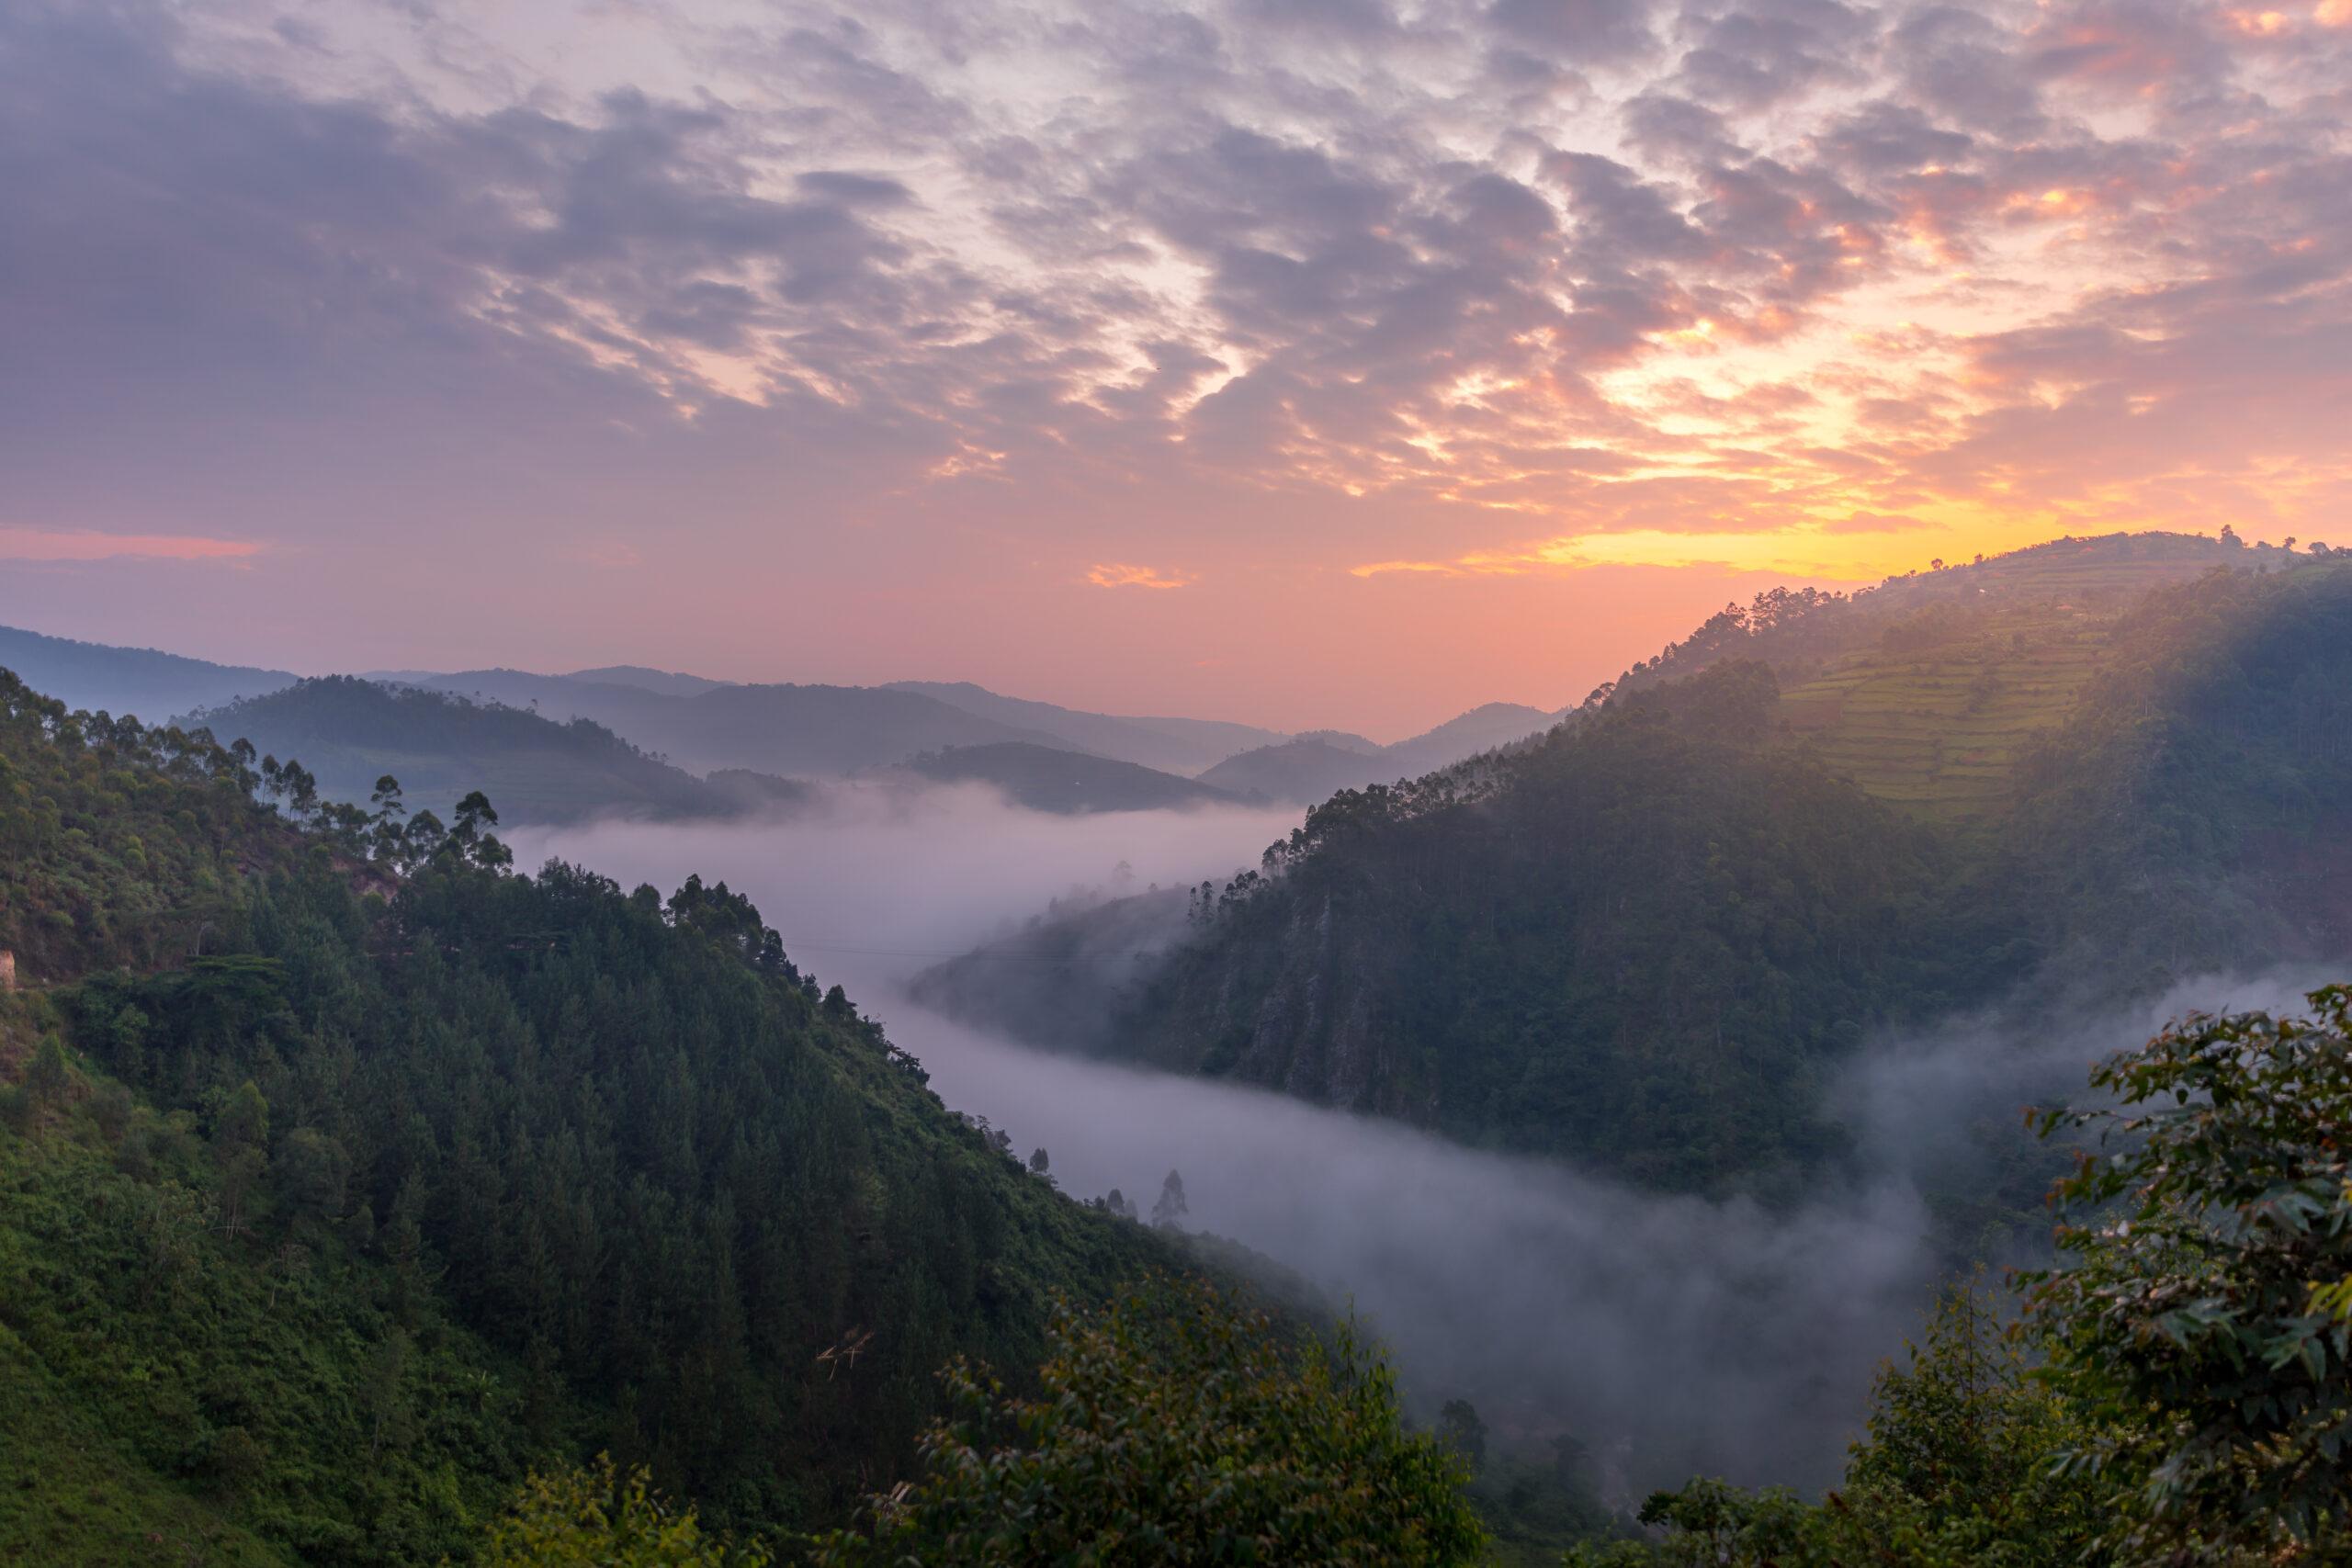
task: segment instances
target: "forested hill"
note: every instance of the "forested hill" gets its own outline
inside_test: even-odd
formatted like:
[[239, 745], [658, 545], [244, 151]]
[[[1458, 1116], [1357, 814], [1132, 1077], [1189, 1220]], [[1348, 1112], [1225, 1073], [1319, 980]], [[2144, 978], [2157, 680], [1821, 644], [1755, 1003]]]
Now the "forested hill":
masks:
[[[1836, 604], [1722, 637], [1718, 657], [1670, 656], [1659, 679], [1634, 679], [1535, 746], [1398, 787], [1341, 792], [1255, 871], [1196, 901], [1193, 930], [1145, 985], [1114, 998], [1115, 1013], [1057, 1041], [1437, 1126], [1462, 1140], [1569, 1156], [1664, 1186], [1709, 1187], [1835, 1159], [1842, 1143], [1822, 1095], [1842, 1059], [1871, 1032], [2002, 998], [2028, 976], [2104, 997], [2137, 995], [2193, 974], [2352, 951], [2352, 561], [2269, 554], [2274, 571], [2178, 571], [2184, 551], [2128, 540], [2030, 553], [2067, 574], [2037, 595], [2017, 561], [1985, 563], [1983, 604], [1927, 597]], [[933, 1003], [1012, 1021], [1038, 1015], [943, 971], [925, 985]], [[2085, 567], [2109, 583], [2143, 570], [2157, 585], [2092, 599]], [[1825, 723], [1815, 693], [1826, 681], [1860, 694]], [[1799, 649], [1811, 613], [1828, 635]]]
[[455, 801], [474, 789], [485, 791], [511, 820], [565, 820], [606, 814], [664, 818], [709, 817], [786, 805], [799, 792], [785, 781], [768, 781], [769, 788], [717, 787], [645, 753], [594, 722], [576, 717], [561, 724], [529, 710], [425, 689], [390, 686], [351, 677], [326, 677], [190, 716], [187, 723], [207, 727], [223, 740], [247, 739], [260, 751], [303, 763], [328, 798], [366, 803], [378, 779], [388, 774], [400, 781], [411, 803], [447, 816]]
[[1029, 809], [1068, 815], [1241, 804], [1241, 797], [1193, 780], [1129, 762], [1023, 742], [1004, 742], [922, 753], [904, 764], [905, 771], [938, 783], [983, 783], [1000, 789], [1008, 799]]
[[1053, 1291], [1097, 1300], [1111, 1280], [1170, 1258], [1153, 1233], [1065, 1199], [945, 1107], [849, 998], [797, 970], [745, 899], [692, 881], [667, 899], [561, 865], [515, 876], [476, 811], [444, 834], [376, 840], [377, 860], [335, 832], [300, 833], [254, 799], [243, 759], [195, 738], [73, 716], [0, 673], [0, 943], [14, 943], [36, 987], [0, 999], [0, 1560], [32, 1562], [421, 1562], [467, 1556], [528, 1465], [608, 1450], [727, 1525], [793, 1529], [841, 1519], [854, 1494], [909, 1471], [942, 1362], [963, 1352], [1013, 1369], [1037, 1360]]

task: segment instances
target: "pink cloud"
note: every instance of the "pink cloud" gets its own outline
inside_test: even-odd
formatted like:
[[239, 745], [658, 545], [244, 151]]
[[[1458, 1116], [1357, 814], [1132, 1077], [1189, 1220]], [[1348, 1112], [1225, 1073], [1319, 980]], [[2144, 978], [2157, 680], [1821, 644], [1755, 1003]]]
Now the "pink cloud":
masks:
[[0, 526], [0, 559], [40, 561], [94, 561], [117, 558], [194, 560], [235, 560], [258, 555], [261, 547], [254, 542], [187, 536], [108, 534], [96, 531]]
[[1096, 586], [1107, 588], [1136, 587], [1160, 590], [1182, 588], [1197, 581], [1193, 575], [1181, 572], [1164, 572], [1153, 568], [1124, 563], [1102, 563], [1091, 567], [1086, 580]]

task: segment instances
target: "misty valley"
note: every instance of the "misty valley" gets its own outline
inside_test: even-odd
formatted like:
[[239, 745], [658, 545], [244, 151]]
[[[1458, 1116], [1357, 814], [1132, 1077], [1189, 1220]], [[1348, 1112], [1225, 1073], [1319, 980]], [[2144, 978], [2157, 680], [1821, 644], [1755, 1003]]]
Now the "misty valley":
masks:
[[2352, 1177], [2338, 1142], [2352, 1100], [2352, 553], [2156, 532], [2069, 538], [1842, 592], [1770, 587], [1556, 709], [1492, 703], [1406, 739], [1082, 711], [951, 682], [850, 686], [742, 684], [642, 668], [299, 675], [0, 628], [0, 1556], [27, 1562], [432, 1563], [1481, 1562], [1575, 1564], [2332, 1563], [2352, 1546]]

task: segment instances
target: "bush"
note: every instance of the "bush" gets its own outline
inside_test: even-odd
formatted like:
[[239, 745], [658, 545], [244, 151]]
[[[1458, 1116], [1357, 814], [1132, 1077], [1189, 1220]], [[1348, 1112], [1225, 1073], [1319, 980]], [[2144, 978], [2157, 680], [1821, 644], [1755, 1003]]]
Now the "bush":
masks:
[[1011, 1397], [996, 1381], [960, 1361], [945, 1373], [955, 1414], [927, 1434], [923, 1479], [872, 1500], [870, 1534], [838, 1533], [819, 1543], [815, 1561], [826, 1565], [1230, 1562], [1453, 1564], [1478, 1560], [1486, 1537], [1463, 1492], [1468, 1474], [1460, 1458], [1428, 1436], [1406, 1431], [1387, 1366], [1345, 1329], [1329, 1344], [1286, 1345], [1264, 1314], [1238, 1306], [1204, 1280], [1154, 1281], [1126, 1290], [1100, 1312], [1057, 1308], [1035, 1398]]

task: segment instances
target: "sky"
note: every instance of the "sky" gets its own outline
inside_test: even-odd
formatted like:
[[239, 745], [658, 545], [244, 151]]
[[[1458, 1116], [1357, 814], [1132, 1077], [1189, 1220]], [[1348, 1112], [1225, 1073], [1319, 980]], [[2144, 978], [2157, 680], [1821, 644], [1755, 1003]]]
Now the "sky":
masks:
[[2352, 542], [2352, 1], [2236, 6], [2156, 0], [1847, 6], [1832, 0], [1012, 0], [569, 4], [559, 0], [13, 0], [0, 7], [0, 620], [39, 630], [305, 671], [644, 663], [753, 680], [963, 679], [1074, 705], [1405, 735], [1488, 699], [1564, 706], [1732, 598], [1777, 581], [1844, 585], [2065, 534], [2158, 527]]

